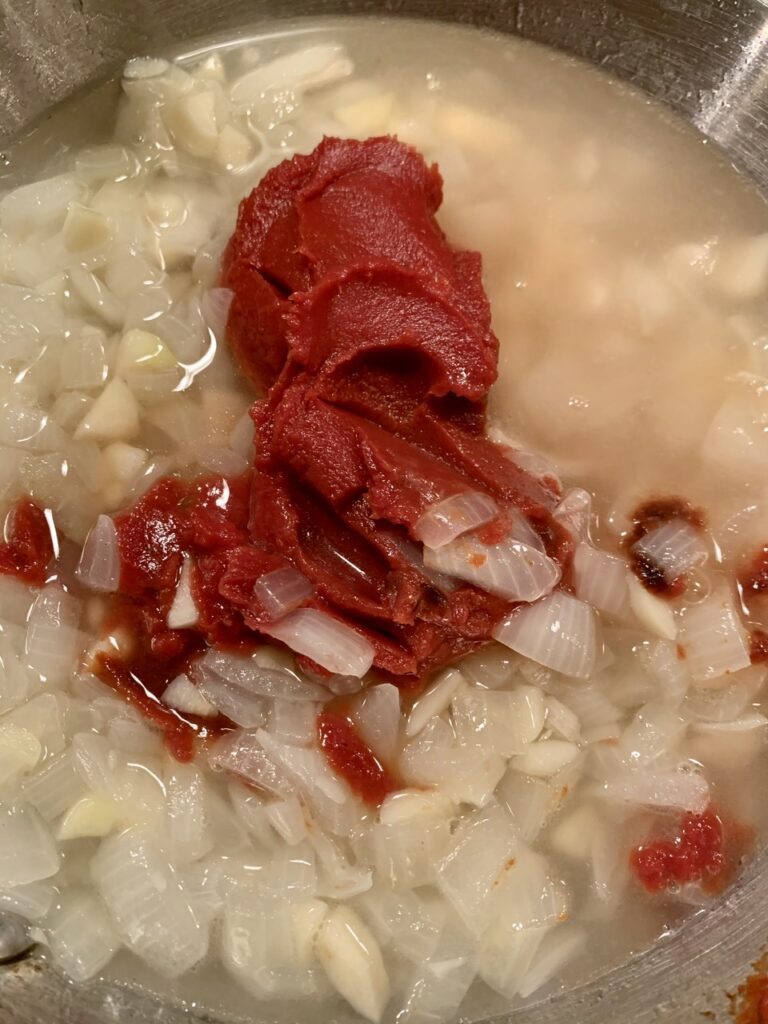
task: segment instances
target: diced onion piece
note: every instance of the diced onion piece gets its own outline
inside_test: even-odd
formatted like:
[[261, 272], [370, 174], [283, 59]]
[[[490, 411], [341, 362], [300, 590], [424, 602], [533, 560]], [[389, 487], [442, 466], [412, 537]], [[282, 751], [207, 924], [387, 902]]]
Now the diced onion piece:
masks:
[[92, 862], [92, 877], [126, 945], [137, 955], [159, 972], [169, 977], [176, 977], [190, 969], [204, 957], [208, 948], [208, 932], [198, 921], [178, 877], [169, 864], [161, 848], [158, 837], [146, 829], [133, 828], [102, 842]]
[[762, 728], [768, 725], [768, 718], [758, 712], [751, 712], [738, 718], [722, 722], [701, 722], [695, 723], [694, 728], [704, 733], [736, 733], [749, 732], [755, 729]]
[[161, 76], [167, 73], [171, 66], [166, 59], [154, 57], [135, 57], [127, 61], [123, 69], [122, 76], [126, 81], [138, 81]]
[[396, 756], [401, 726], [400, 693], [397, 687], [388, 683], [384, 683], [364, 689], [351, 706], [351, 713], [359, 735], [377, 757], [387, 762]]
[[323, 701], [329, 697], [325, 687], [309, 681], [285, 667], [280, 667], [276, 660], [268, 661], [265, 652], [269, 649], [263, 649], [251, 657], [239, 655], [210, 648], [201, 659], [194, 664], [193, 673], [200, 671], [208, 675], [214, 674], [229, 683], [239, 686], [253, 694], [282, 701]]
[[103, 905], [93, 894], [82, 890], [75, 889], [66, 891], [59, 899], [58, 905], [45, 922], [46, 935], [56, 966], [76, 982], [83, 982], [96, 975], [105, 967], [121, 944], [120, 939]]
[[68, 251], [78, 253], [85, 252], [99, 248], [107, 242], [110, 236], [110, 223], [106, 216], [98, 211], [74, 202], [69, 205], [62, 232], [62, 238], [65, 247]]
[[192, 562], [190, 556], [185, 556], [173, 601], [169, 610], [167, 618], [167, 627], [172, 630], [192, 628], [199, 622], [199, 613], [192, 592]]
[[276, 623], [261, 628], [261, 631], [286, 644], [291, 650], [310, 658], [328, 671], [336, 674], [363, 677], [369, 670], [373, 662], [374, 650], [370, 642], [358, 632], [334, 617], [320, 610], [309, 608], [302, 608], [294, 611]]
[[586, 679], [592, 672], [595, 664], [597, 643], [594, 612], [587, 604], [563, 592], [556, 592], [529, 606], [516, 609], [494, 629], [494, 638], [519, 653], [562, 674]]
[[493, 916], [496, 891], [514, 857], [518, 844], [518, 834], [513, 821], [506, 811], [496, 803], [462, 818], [454, 834], [449, 851], [438, 866], [438, 887], [457, 912], [467, 927], [476, 934], [482, 934]]
[[628, 599], [627, 566], [623, 560], [582, 542], [576, 548], [573, 559], [573, 570], [576, 596], [600, 611], [613, 616], [621, 615]]
[[566, 492], [563, 498], [553, 513], [555, 519], [568, 529], [574, 538], [583, 541], [588, 541], [592, 510], [592, 498], [588, 491], [581, 488], [573, 488]]
[[138, 404], [132, 392], [121, 378], [115, 377], [110, 381], [91, 407], [74, 432], [75, 440], [89, 439], [104, 441], [128, 440], [138, 434], [140, 412]]
[[416, 736], [433, 716], [439, 715], [449, 707], [454, 696], [465, 685], [465, 681], [460, 671], [456, 669], [449, 669], [436, 678], [413, 704], [406, 725], [406, 736], [411, 737]]
[[559, 771], [575, 761], [579, 754], [579, 750], [576, 744], [562, 740], [548, 739], [534, 743], [522, 754], [513, 758], [512, 765], [515, 770], [527, 775], [546, 778], [554, 775]]
[[630, 607], [642, 625], [655, 635], [665, 640], [675, 640], [677, 636], [677, 626], [672, 608], [666, 601], [650, 593], [634, 575], [630, 573], [628, 580]]
[[518, 510], [513, 508], [509, 512], [511, 527], [510, 534], [512, 538], [535, 549], [544, 553], [546, 552], [545, 545], [541, 537], [533, 527], [528, 519]]
[[671, 583], [696, 565], [703, 563], [707, 556], [706, 548], [700, 535], [693, 527], [683, 520], [672, 520], [650, 531], [633, 545], [633, 550], [639, 553], [661, 570], [666, 580]]
[[39, 592], [30, 610], [25, 641], [25, 651], [27, 664], [50, 682], [62, 679], [72, 670], [78, 643], [78, 627], [81, 611], [80, 602], [55, 584], [50, 584]]
[[570, 926], [562, 929], [557, 928], [547, 933], [535, 954], [528, 970], [518, 987], [518, 994], [525, 999], [534, 993], [553, 977], [569, 962], [578, 956], [587, 946], [586, 934], [583, 929]]
[[108, 515], [100, 515], [85, 541], [76, 573], [82, 583], [93, 590], [109, 594], [117, 590], [120, 576], [120, 558], [117, 540], [117, 533], [114, 521]]
[[237, 724], [245, 728], [253, 728], [266, 725], [270, 709], [268, 701], [260, 695], [255, 694], [236, 683], [229, 682], [210, 670], [202, 666], [202, 662], [197, 662], [190, 670], [200, 692], [218, 711]]
[[210, 764], [214, 770], [231, 772], [248, 780], [265, 792], [280, 796], [290, 796], [293, 787], [291, 783], [273, 758], [268, 755], [253, 733], [241, 730], [226, 734], [214, 744], [209, 754]]
[[693, 678], [700, 681], [715, 679], [746, 667], [751, 663], [748, 638], [730, 594], [723, 589], [712, 594], [709, 598], [697, 605], [689, 606], [683, 613], [681, 630], [679, 639], [686, 653], [686, 664]]
[[371, 932], [351, 908], [337, 905], [325, 918], [320, 927], [315, 944], [317, 956], [334, 988], [349, 1002], [353, 1009], [372, 1022], [379, 1022], [390, 996], [390, 983], [379, 946]]
[[451, 708], [453, 722], [459, 743], [465, 746], [476, 746], [488, 753], [493, 752], [505, 757], [523, 753], [526, 749], [540, 734], [545, 722], [545, 704], [543, 692], [538, 687], [522, 686], [512, 691], [493, 691], [469, 688], [454, 697]]
[[689, 762], [683, 762], [670, 769], [652, 767], [647, 769], [626, 769], [610, 776], [597, 786], [595, 793], [605, 799], [624, 802], [662, 809], [669, 808], [702, 813], [710, 802], [710, 790], [706, 779], [696, 771]]
[[9, 888], [28, 884], [53, 876], [59, 869], [59, 854], [50, 831], [38, 812], [28, 804], [19, 804], [14, 806], [0, 806], [0, 888]]
[[267, 91], [287, 88], [304, 91], [344, 78], [351, 74], [354, 66], [343, 46], [335, 43], [323, 43], [278, 57], [266, 64], [260, 64], [234, 81], [230, 90], [230, 97], [233, 103], [247, 105], [258, 103]]
[[215, 93], [211, 90], [201, 90], [182, 95], [171, 104], [165, 114], [165, 122], [174, 140], [179, 147], [193, 156], [204, 157], [213, 156], [218, 142], [218, 129]]
[[344, 785], [331, 770], [319, 749], [308, 749], [283, 743], [260, 728], [256, 733], [256, 738], [264, 750], [277, 766], [294, 779], [305, 791], [311, 793], [316, 789], [334, 803], [343, 804], [349, 799]]
[[235, 293], [229, 289], [219, 288], [213, 288], [203, 293], [201, 300], [201, 307], [204, 319], [209, 329], [217, 339], [223, 341], [225, 334], [230, 307]]
[[510, 600], [531, 602], [551, 592], [560, 579], [561, 571], [557, 563], [540, 551], [513, 539], [489, 546], [474, 538], [461, 538], [435, 550], [424, 548], [424, 563], [428, 568], [466, 581], [482, 589]]
[[38, 764], [43, 752], [43, 748], [40, 740], [30, 730], [0, 719], [0, 786], [5, 785], [8, 781], [28, 772]]
[[299, 845], [307, 836], [307, 826], [303, 810], [298, 800], [294, 796], [287, 799], [269, 804], [266, 811], [268, 820], [280, 837], [290, 846]]
[[478, 491], [469, 491], [453, 495], [430, 506], [414, 525], [413, 536], [427, 547], [433, 549], [441, 548], [463, 534], [491, 522], [500, 513], [497, 504], [490, 496]]
[[254, 585], [253, 590], [254, 595], [265, 608], [273, 621], [280, 619], [303, 604], [312, 594], [314, 589], [311, 583], [297, 570], [291, 567], [285, 567], [268, 573], [259, 578]]
[[200, 717], [206, 717], [215, 716], [217, 712], [215, 707], [203, 696], [195, 685], [189, 680], [187, 676], [182, 674], [170, 682], [163, 693], [162, 700], [167, 706], [184, 713], [190, 714]]

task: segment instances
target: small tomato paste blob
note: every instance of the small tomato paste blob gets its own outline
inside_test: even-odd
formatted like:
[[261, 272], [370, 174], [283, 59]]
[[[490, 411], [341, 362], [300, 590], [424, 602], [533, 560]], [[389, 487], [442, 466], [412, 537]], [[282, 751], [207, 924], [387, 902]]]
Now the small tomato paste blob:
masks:
[[[525, 514], [551, 556], [567, 569], [574, 541], [551, 515], [561, 495], [559, 482], [537, 478], [515, 463], [514, 452], [486, 438], [485, 401], [496, 374], [498, 343], [492, 332], [479, 255], [452, 247], [434, 217], [443, 199], [440, 173], [411, 148], [389, 137], [361, 141], [327, 138], [312, 152], [276, 166], [241, 204], [236, 228], [222, 260], [222, 285], [233, 292], [226, 338], [243, 374], [259, 395], [251, 411], [257, 441], [252, 469], [238, 480], [160, 481], [139, 502], [116, 517], [123, 597], [131, 600], [143, 633], [139, 648], [184, 659], [164, 625], [184, 563], [191, 566], [191, 588], [199, 619], [187, 631], [200, 646], [250, 646], [269, 641], [262, 630], [272, 621], [256, 585], [263, 576], [285, 568], [301, 574], [308, 582], [305, 605], [329, 613], [368, 639], [379, 674], [406, 688], [487, 641], [511, 603], [462, 581], [443, 587], [425, 569], [414, 527], [430, 506], [456, 494], [477, 490], [493, 498], [501, 513], [480, 535], [495, 544], [507, 538], [513, 515]], [[325, 722], [327, 750], [355, 746], [349, 729]], [[368, 763], [359, 750], [353, 763]], [[139, 679], [146, 666], [133, 665]]]
[[19, 499], [6, 520], [4, 542], [0, 543], [0, 573], [15, 576], [31, 585], [40, 586], [46, 582], [48, 568], [54, 556], [54, 552], [50, 526], [43, 510], [29, 498], [24, 497]]
[[706, 523], [705, 512], [681, 497], [672, 496], [651, 499], [638, 506], [632, 516], [633, 530], [624, 538], [624, 545], [627, 551], [631, 570], [646, 589], [658, 596], [669, 599], [677, 598], [684, 592], [687, 576], [683, 575], [671, 581], [667, 578], [662, 568], [643, 552], [634, 550], [633, 546], [651, 531], [673, 520], [682, 520], [699, 532], [704, 530]]
[[630, 856], [631, 867], [638, 880], [649, 892], [656, 893], [689, 883], [700, 883], [706, 888], [714, 890], [726, 867], [724, 848], [723, 824], [720, 818], [711, 808], [701, 814], [688, 813], [683, 818], [675, 838], [652, 841], [633, 850]]
[[319, 743], [329, 764], [336, 773], [341, 776], [358, 796], [369, 804], [380, 805], [385, 797], [402, 787], [381, 763], [360, 737], [354, 726], [344, 715], [332, 710], [327, 710], [319, 714], [317, 724]]

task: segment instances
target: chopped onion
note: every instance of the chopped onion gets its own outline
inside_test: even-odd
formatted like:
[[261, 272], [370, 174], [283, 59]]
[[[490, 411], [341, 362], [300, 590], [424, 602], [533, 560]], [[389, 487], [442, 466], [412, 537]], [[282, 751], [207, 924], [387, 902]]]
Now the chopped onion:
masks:
[[273, 759], [267, 754], [254, 733], [240, 730], [225, 735], [214, 744], [209, 755], [210, 764], [214, 770], [226, 770], [243, 777], [261, 790], [279, 796], [290, 796], [292, 789], [292, 784]]
[[192, 592], [192, 559], [185, 554], [179, 579], [172, 603], [167, 616], [167, 625], [170, 630], [184, 629], [193, 627], [199, 622], [199, 613]]
[[547, 552], [546, 551], [545, 545], [541, 537], [533, 527], [527, 518], [518, 510], [513, 508], [509, 512], [511, 524], [511, 536], [516, 540], [543, 553]]
[[77, 629], [81, 612], [80, 602], [55, 584], [49, 584], [38, 593], [29, 613], [25, 643], [25, 655], [29, 666], [50, 682], [57, 682], [66, 677], [72, 669], [79, 641]]
[[215, 707], [205, 698], [194, 684], [189, 680], [187, 676], [182, 674], [171, 681], [163, 692], [162, 699], [163, 703], [170, 707], [183, 713], [191, 714], [200, 717], [207, 717], [214, 716], [217, 712]]
[[401, 727], [400, 693], [397, 687], [388, 683], [367, 687], [349, 708], [360, 736], [377, 757], [387, 762], [393, 759], [397, 752]]
[[620, 771], [606, 778], [595, 790], [596, 795], [608, 800], [625, 802], [660, 809], [668, 808], [703, 813], [710, 801], [710, 788], [705, 778], [697, 772], [690, 762], [684, 761], [669, 769], [656, 768]]
[[515, 770], [527, 775], [546, 778], [552, 776], [574, 762], [580, 753], [576, 744], [562, 740], [550, 739], [544, 739], [532, 744], [524, 753], [513, 758], [512, 766]]
[[314, 589], [311, 583], [299, 572], [290, 566], [269, 572], [258, 579], [253, 588], [253, 594], [265, 608], [272, 621], [280, 619], [303, 604], [312, 594]]
[[57, 967], [77, 983], [96, 976], [109, 962], [121, 944], [120, 939], [109, 917], [100, 901], [92, 894], [83, 890], [73, 889], [61, 896], [56, 908], [45, 921], [46, 938]]
[[672, 520], [650, 531], [633, 545], [633, 551], [640, 553], [662, 572], [666, 580], [671, 583], [696, 565], [702, 564], [707, 558], [706, 548], [700, 535], [693, 527], [683, 520]]
[[100, 515], [85, 541], [76, 573], [83, 584], [93, 590], [106, 593], [117, 591], [120, 575], [120, 558], [117, 541], [117, 532], [113, 519], [106, 515]]
[[521, 654], [562, 674], [583, 678], [590, 676], [595, 664], [597, 643], [594, 613], [587, 604], [563, 592], [556, 592], [532, 605], [516, 609], [496, 627], [493, 634], [495, 639]]
[[650, 593], [633, 574], [629, 574], [628, 579], [630, 606], [640, 623], [653, 634], [665, 640], [675, 640], [677, 636], [677, 625], [672, 608], [666, 601]]
[[294, 797], [269, 804], [266, 810], [268, 820], [280, 837], [290, 846], [299, 845], [307, 836], [307, 826], [303, 810], [298, 800]]
[[551, 783], [538, 778], [531, 777], [510, 769], [506, 773], [497, 790], [498, 799], [510, 814], [521, 839], [528, 843], [533, 842], [541, 831], [550, 812], [552, 801]]
[[234, 683], [229, 682], [214, 672], [206, 668], [201, 660], [193, 665], [190, 670], [197, 688], [204, 698], [220, 712], [232, 721], [245, 728], [253, 728], [266, 725], [269, 713], [269, 704], [266, 699]]
[[454, 697], [451, 706], [452, 718], [458, 741], [464, 746], [476, 746], [488, 753], [496, 753], [505, 758], [522, 753], [540, 734], [545, 722], [545, 704], [543, 692], [537, 687], [521, 686], [512, 691], [493, 691], [468, 688]]
[[428, 548], [435, 549], [443, 547], [463, 534], [489, 523], [499, 515], [499, 509], [496, 503], [490, 496], [478, 491], [468, 491], [453, 495], [430, 506], [414, 525], [413, 530], [414, 537]]
[[313, 608], [301, 608], [290, 613], [278, 622], [262, 628], [261, 631], [286, 644], [291, 650], [310, 658], [328, 671], [336, 674], [363, 677], [373, 664], [374, 648], [363, 635], [331, 615]]
[[317, 790], [334, 803], [343, 804], [349, 798], [347, 789], [331, 770], [321, 752], [317, 749], [302, 748], [283, 743], [260, 728], [255, 735], [264, 750], [277, 766], [289, 775], [306, 792], [310, 794]]
[[354, 66], [343, 46], [335, 43], [323, 43], [281, 56], [265, 64], [260, 64], [234, 81], [230, 89], [230, 98], [234, 104], [251, 106], [263, 100], [264, 94], [274, 90], [294, 89], [298, 91], [308, 90], [351, 75]]
[[34, 882], [23, 885], [5, 888], [0, 890], [0, 912], [8, 911], [20, 916], [29, 921], [37, 921], [44, 917], [50, 910], [57, 893], [51, 882]]
[[58, 871], [60, 860], [56, 845], [48, 827], [36, 809], [29, 804], [20, 804], [13, 806], [0, 806], [0, 888], [9, 888], [25, 885], [51, 877]]
[[612, 616], [619, 616], [624, 609], [628, 600], [627, 566], [623, 560], [582, 542], [576, 548], [573, 559], [573, 567], [575, 591], [577, 597], [601, 611]]
[[406, 736], [411, 737], [416, 736], [433, 716], [439, 715], [449, 707], [456, 693], [466, 685], [462, 673], [456, 669], [449, 669], [442, 673], [433, 681], [413, 704], [406, 725]]
[[217, 341], [223, 342], [225, 335], [229, 311], [234, 295], [231, 290], [223, 288], [214, 288], [202, 293], [201, 306], [204, 319]]
[[155, 970], [169, 977], [177, 977], [202, 960], [208, 950], [208, 932], [198, 921], [178, 877], [166, 860], [157, 837], [147, 830], [133, 828], [102, 842], [92, 862], [92, 877], [126, 945]]
[[325, 701], [329, 695], [325, 687], [308, 681], [287, 668], [264, 666], [259, 651], [253, 656], [237, 655], [211, 648], [192, 666], [192, 673], [196, 678], [199, 673], [209, 676], [214, 675], [231, 684], [239, 686], [251, 693], [262, 697], [285, 701]]
[[569, 962], [574, 959], [587, 948], [587, 938], [583, 929], [567, 926], [563, 928], [555, 928], [546, 935], [534, 956], [530, 966], [518, 987], [518, 994], [524, 999], [530, 996], [553, 977]]
[[499, 804], [493, 804], [462, 819], [455, 832], [448, 852], [438, 866], [438, 886], [445, 897], [453, 906], [469, 930], [477, 935], [482, 933], [493, 917], [496, 890], [504, 874], [506, 865], [513, 859], [518, 846], [518, 833], [508, 813]]
[[551, 592], [560, 579], [561, 573], [559, 565], [545, 554], [517, 540], [509, 539], [499, 544], [489, 546], [474, 538], [461, 538], [436, 550], [425, 548], [424, 563], [428, 568], [462, 579], [482, 589], [510, 600], [532, 602]]
[[583, 542], [588, 542], [592, 510], [592, 498], [588, 491], [581, 488], [571, 488], [565, 495], [553, 513], [555, 519], [563, 525], [571, 533], [573, 537]]
[[320, 707], [317, 703], [308, 701], [292, 701], [276, 699], [273, 703], [269, 730], [283, 741], [301, 746], [310, 746], [317, 740], [317, 716]]
[[712, 680], [746, 667], [750, 664], [749, 642], [732, 598], [726, 590], [722, 589], [712, 594], [709, 598], [697, 605], [686, 608], [683, 614], [679, 639], [686, 653], [686, 664], [694, 680]]

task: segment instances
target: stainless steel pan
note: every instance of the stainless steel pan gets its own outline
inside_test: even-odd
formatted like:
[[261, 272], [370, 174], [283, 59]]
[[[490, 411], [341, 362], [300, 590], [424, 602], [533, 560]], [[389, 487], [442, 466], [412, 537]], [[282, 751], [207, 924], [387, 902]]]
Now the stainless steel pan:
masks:
[[[3, 140], [23, 131], [37, 119], [44, 137], [46, 111], [73, 91], [115, 70], [125, 58], [279, 18], [347, 13], [381, 16], [420, 16], [490, 27], [543, 42], [579, 56], [628, 81], [676, 110], [722, 147], [734, 162], [768, 191], [768, 9], [761, 0], [380, 0], [106, 0], [0, 0], [0, 172]], [[716, 908], [689, 923], [674, 937], [628, 964], [567, 995], [558, 995], [508, 1014], [507, 1024], [700, 1024], [732, 1020], [729, 994], [738, 986], [768, 942], [768, 859], [762, 859]], [[0, 969], [0, 1024], [177, 1024], [217, 1020], [180, 1000], [157, 999], [129, 986], [100, 983], [71, 986], [34, 957]], [[253, 1016], [234, 1018], [266, 1024], [277, 1016], [253, 1003]], [[316, 1022], [315, 1009], [279, 1019]], [[352, 1024], [352, 1016], [340, 1013], [333, 1021]]]

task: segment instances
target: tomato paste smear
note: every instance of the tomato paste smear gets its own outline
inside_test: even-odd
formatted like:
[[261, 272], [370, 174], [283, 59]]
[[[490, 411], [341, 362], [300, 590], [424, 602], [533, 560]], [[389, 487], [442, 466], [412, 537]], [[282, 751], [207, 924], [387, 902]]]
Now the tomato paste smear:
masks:
[[50, 526], [43, 510], [28, 497], [21, 497], [7, 517], [5, 528], [5, 539], [0, 545], [0, 573], [15, 576], [29, 584], [40, 586], [46, 581], [48, 568], [54, 556], [54, 552]]
[[650, 499], [639, 506], [631, 516], [633, 528], [624, 541], [632, 571], [645, 588], [656, 595], [668, 599], [679, 597], [685, 590], [687, 578], [684, 574], [672, 580], [668, 579], [662, 568], [643, 552], [634, 550], [634, 545], [651, 531], [673, 520], [681, 520], [698, 531], [704, 531], [706, 520], [703, 510], [694, 506], [683, 498], [671, 496]]
[[706, 891], [718, 891], [726, 866], [723, 822], [711, 807], [701, 814], [688, 813], [683, 817], [676, 835], [670, 839], [661, 839], [649, 842], [633, 850], [630, 856], [630, 864], [637, 879], [649, 892], [656, 893], [689, 883], [700, 883]]
[[330, 765], [348, 784], [357, 795], [369, 804], [378, 805], [391, 793], [403, 787], [376, 756], [361, 738], [347, 717], [335, 710], [325, 710], [319, 714], [317, 723], [319, 743]]
[[[388, 136], [361, 141], [326, 138], [311, 154], [295, 157], [273, 169], [240, 205], [237, 225], [223, 258], [221, 284], [233, 292], [226, 337], [243, 374], [259, 396], [252, 409], [256, 440], [252, 468], [240, 479], [160, 480], [146, 495], [115, 518], [121, 564], [120, 593], [111, 610], [134, 638], [119, 657], [102, 660], [101, 676], [157, 719], [155, 706], [172, 664], [177, 670], [207, 646], [262, 644], [269, 616], [253, 586], [267, 572], [290, 567], [302, 573], [314, 588], [306, 603], [346, 622], [371, 642], [378, 676], [413, 687], [428, 673], [485, 643], [511, 603], [460, 581], [444, 589], [424, 568], [415, 525], [432, 505], [460, 492], [479, 491], [494, 498], [500, 514], [479, 536], [496, 543], [508, 536], [512, 510], [522, 512], [567, 573], [574, 541], [551, 515], [561, 495], [557, 480], [537, 478], [516, 463], [514, 451], [487, 439], [485, 401], [496, 374], [498, 343], [491, 329], [489, 304], [482, 285], [480, 255], [451, 247], [434, 217], [442, 201], [442, 177], [415, 150]], [[24, 515], [2, 555], [38, 581], [48, 548], [34, 513], [35, 539], [28, 542]], [[190, 630], [172, 631], [165, 624], [185, 559], [192, 565], [192, 592], [200, 617]], [[324, 724], [323, 745], [329, 757], [371, 766], [340, 725]], [[373, 798], [389, 784], [360, 767]], [[160, 673], [147, 662], [149, 656], [166, 666]]]

